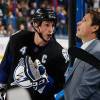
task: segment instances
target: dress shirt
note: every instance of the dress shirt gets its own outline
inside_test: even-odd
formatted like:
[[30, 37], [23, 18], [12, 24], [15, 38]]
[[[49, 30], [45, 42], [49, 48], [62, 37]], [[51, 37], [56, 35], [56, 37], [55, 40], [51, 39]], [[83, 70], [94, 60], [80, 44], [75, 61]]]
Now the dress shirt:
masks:
[[95, 39], [88, 41], [84, 43], [83, 44], [81, 47], [81, 49], [85, 50]]

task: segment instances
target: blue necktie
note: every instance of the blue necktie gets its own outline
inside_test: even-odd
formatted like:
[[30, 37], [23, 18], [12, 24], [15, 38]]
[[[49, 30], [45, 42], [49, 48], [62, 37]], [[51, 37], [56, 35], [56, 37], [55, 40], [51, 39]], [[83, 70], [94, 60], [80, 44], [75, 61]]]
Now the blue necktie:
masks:
[[73, 64], [69, 63], [69, 64], [64, 76], [65, 76], [65, 83], [67, 81], [69, 77], [72, 73], [73, 69]]

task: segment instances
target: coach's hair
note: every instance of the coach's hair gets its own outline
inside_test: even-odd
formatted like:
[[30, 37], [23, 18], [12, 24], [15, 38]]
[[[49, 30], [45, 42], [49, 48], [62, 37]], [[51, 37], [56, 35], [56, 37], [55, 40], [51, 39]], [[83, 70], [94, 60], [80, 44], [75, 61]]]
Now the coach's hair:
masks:
[[88, 12], [91, 16], [92, 21], [92, 25], [98, 25], [99, 27], [99, 29], [96, 31], [95, 32], [97, 36], [97, 38], [99, 38], [100, 39], [100, 12], [96, 10], [90, 9], [92, 10], [88, 9], [90, 10], [87, 10], [87, 14]]

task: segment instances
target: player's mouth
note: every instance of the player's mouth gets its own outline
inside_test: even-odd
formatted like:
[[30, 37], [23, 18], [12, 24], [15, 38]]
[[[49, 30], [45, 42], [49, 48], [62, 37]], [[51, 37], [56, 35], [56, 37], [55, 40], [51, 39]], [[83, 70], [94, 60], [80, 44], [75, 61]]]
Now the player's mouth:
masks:
[[47, 38], [47, 40], [50, 40], [52, 37], [52, 35], [48, 35]]

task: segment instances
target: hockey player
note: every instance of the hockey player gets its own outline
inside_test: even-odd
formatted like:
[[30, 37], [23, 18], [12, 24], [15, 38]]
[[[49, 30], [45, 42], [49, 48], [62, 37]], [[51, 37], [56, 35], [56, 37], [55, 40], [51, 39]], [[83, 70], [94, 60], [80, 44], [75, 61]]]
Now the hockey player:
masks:
[[56, 24], [56, 15], [54, 11], [50, 9], [37, 9], [33, 16], [32, 17], [32, 24], [34, 31], [35, 32], [23, 31], [19, 31], [18, 33], [11, 36], [8, 44], [2, 61], [0, 65], [0, 88], [2, 91], [0, 92], [1, 96], [0, 95], [1, 100], [3, 100], [3, 99], [5, 95], [2, 95], [4, 92], [6, 86], [17, 86], [25, 88], [28, 90], [32, 99], [33, 100], [54, 100], [54, 94], [58, 92], [63, 88], [64, 80], [64, 74], [66, 67], [67, 54], [60, 44], [58, 44], [54, 38], [52, 38]]

